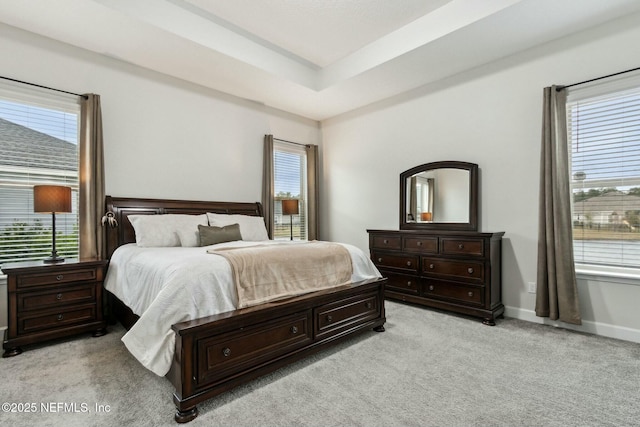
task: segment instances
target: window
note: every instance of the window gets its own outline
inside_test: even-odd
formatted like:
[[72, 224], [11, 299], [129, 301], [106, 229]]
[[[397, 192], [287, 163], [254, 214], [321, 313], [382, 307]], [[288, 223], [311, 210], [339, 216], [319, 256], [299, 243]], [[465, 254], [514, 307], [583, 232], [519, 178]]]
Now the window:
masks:
[[576, 263], [597, 266], [640, 268], [640, 78], [626, 78], [588, 87], [572, 89], [568, 92], [567, 109], [568, 137], [571, 148], [571, 175], [574, 253]]
[[72, 214], [56, 214], [56, 248], [61, 257], [78, 257], [78, 120], [80, 109], [77, 97], [52, 94], [46, 90], [1, 82], [0, 89], [0, 266], [8, 262], [43, 259], [51, 255], [51, 214], [37, 214], [33, 212], [33, 186], [39, 184], [53, 184], [69, 186], [72, 190]]
[[[273, 172], [274, 176], [274, 223], [273, 236], [274, 240], [283, 239], [290, 239], [292, 235], [294, 240], [307, 240], [308, 233], [307, 224], [307, 158], [306, 151], [304, 146], [288, 143], [282, 143], [275, 141], [274, 146]], [[282, 200], [295, 199], [299, 200], [299, 215], [283, 215]]]

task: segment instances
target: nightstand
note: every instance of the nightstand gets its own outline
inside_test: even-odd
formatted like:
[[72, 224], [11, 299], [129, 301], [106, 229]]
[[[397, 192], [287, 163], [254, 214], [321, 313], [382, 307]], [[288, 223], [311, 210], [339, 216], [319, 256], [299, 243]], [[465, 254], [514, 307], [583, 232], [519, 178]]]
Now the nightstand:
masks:
[[66, 260], [65, 262], [53, 264], [45, 264], [41, 261], [9, 263], [2, 266], [2, 272], [7, 275], [8, 304], [8, 328], [5, 332], [3, 357], [16, 356], [22, 352], [21, 346], [81, 333], [92, 331], [94, 336], [103, 336], [106, 332], [106, 321], [103, 315], [102, 289], [107, 260]]

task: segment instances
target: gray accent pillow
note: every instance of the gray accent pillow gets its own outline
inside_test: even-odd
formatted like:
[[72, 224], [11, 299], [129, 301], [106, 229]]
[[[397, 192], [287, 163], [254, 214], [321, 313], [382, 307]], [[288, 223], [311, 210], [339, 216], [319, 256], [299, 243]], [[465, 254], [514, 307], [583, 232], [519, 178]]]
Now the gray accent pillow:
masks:
[[225, 242], [242, 240], [239, 224], [232, 224], [222, 227], [212, 226], [198, 225], [199, 235], [199, 246], [206, 246]]

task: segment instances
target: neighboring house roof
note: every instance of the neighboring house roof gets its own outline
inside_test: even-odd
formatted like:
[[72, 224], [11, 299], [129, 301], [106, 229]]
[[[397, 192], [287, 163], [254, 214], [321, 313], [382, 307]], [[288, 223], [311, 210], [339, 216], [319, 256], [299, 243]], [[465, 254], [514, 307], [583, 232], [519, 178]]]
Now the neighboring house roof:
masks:
[[621, 215], [628, 211], [640, 210], [640, 197], [633, 195], [626, 194], [622, 192], [612, 192], [574, 203], [574, 213], [578, 213], [585, 214], [591, 212], [615, 212]]
[[51, 136], [1, 118], [0, 119], [0, 165], [34, 168], [68, 170], [77, 170], [77, 145]]

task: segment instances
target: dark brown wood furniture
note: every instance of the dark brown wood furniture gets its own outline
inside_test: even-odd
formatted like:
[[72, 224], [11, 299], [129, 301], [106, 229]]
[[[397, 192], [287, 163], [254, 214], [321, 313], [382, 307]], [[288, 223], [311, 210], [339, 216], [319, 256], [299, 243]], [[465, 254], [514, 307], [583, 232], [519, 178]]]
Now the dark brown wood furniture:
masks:
[[388, 277], [385, 294], [387, 298], [414, 303], [482, 318], [484, 324], [495, 325], [495, 318], [505, 313], [501, 298], [501, 244], [503, 232], [478, 232], [479, 180], [479, 169], [477, 164], [458, 161], [439, 161], [416, 166], [400, 174], [399, 231], [387, 230], [368, 230], [370, 254], [372, 260], [384, 276]]
[[[171, 368], [167, 376], [175, 387], [173, 399], [177, 409], [175, 420], [181, 423], [190, 421], [197, 416], [197, 404], [237, 386], [281, 367], [346, 338], [355, 333], [370, 329], [383, 332], [385, 323], [384, 294], [385, 278], [355, 283], [337, 288], [308, 294], [298, 297], [180, 323], [172, 325], [176, 336], [175, 352]], [[263, 216], [260, 203], [199, 202], [170, 200], [119, 198], [107, 196], [106, 202], [107, 210], [113, 213], [120, 226], [107, 230], [107, 252], [110, 256], [119, 245], [135, 242], [135, 233], [127, 217], [131, 214], [162, 214], [167, 213], [198, 214], [209, 212]], [[110, 294], [113, 310], [127, 327], [136, 321], [136, 316], [115, 297]]]
[[2, 266], [2, 271], [7, 275], [8, 303], [8, 328], [5, 333], [3, 357], [16, 356], [22, 352], [21, 346], [81, 333], [92, 331], [94, 337], [106, 334], [106, 322], [103, 316], [102, 284], [107, 261], [101, 260], [67, 260], [56, 264], [46, 264], [41, 261], [10, 263]]
[[495, 318], [503, 314], [504, 308], [501, 299], [501, 241], [503, 233], [488, 233], [459, 231], [411, 230], [396, 231], [384, 230], [368, 230], [371, 259], [388, 281], [386, 285], [385, 296], [390, 299], [414, 303], [482, 318], [484, 324], [495, 325]]

